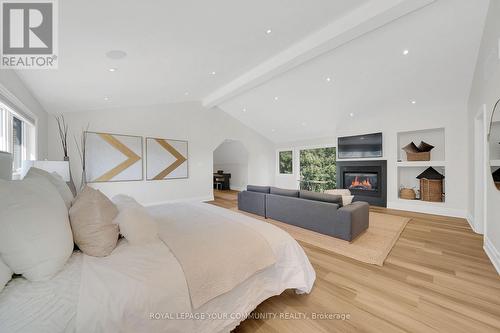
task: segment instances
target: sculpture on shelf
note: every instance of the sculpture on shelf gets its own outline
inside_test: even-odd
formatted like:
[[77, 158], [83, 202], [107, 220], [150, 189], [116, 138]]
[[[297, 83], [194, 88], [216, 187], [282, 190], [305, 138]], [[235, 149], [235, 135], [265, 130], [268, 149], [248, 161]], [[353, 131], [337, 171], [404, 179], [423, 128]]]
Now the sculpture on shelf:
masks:
[[423, 172], [416, 177], [416, 178], [420, 180], [420, 199], [424, 201], [437, 202], [443, 202], [443, 180], [445, 176], [441, 174], [433, 168], [429, 167]]

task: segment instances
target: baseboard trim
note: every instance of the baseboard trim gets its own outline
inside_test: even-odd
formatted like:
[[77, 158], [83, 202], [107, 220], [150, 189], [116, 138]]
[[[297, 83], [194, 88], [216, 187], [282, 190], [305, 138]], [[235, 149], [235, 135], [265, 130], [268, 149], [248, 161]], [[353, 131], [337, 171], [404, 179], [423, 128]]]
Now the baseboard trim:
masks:
[[466, 219], [470, 226], [473, 231], [478, 234], [483, 234], [483, 233], [478, 231], [475, 225], [474, 218], [471, 214], [468, 214], [466, 218]]
[[484, 239], [484, 245], [483, 247], [486, 253], [496, 270], [499, 275], [500, 275], [500, 251], [498, 251], [490, 240], [485, 236]]
[[439, 206], [431, 203], [427, 205], [422, 203], [418, 200], [418, 204], [414, 203], [396, 202], [392, 201], [387, 203], [387, 208], [414, 212], [430, 214], [451, 217], [455, 217], [468, 219], [469, 213], [465, 210], [456, 209]]
[[208, 196], [193, 197], [177, 199], [167, 200], [155, 202], [144, 204], [145, 207], [155, 206], [165, 204], [179, 203], [188, 202], [198, 202], [213, 201], [214, 199], [213, 195], [206, 195]]

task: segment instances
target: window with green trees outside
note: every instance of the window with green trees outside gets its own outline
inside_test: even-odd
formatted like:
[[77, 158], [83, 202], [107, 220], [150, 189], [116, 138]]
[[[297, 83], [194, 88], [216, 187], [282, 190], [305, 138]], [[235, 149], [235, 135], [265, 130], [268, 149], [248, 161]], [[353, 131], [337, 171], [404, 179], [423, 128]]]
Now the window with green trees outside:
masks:
[[279, 154], [279, 173], [282, 174], [292, 174], [293, 172], [293, 151], [289, 150], [291, 151], [280, 151]]
[[330, 189], [336, 188], [336, 147], [326, 147], [324, 148], [304, 149], [300, 151], [300, 189], [321, 192]]

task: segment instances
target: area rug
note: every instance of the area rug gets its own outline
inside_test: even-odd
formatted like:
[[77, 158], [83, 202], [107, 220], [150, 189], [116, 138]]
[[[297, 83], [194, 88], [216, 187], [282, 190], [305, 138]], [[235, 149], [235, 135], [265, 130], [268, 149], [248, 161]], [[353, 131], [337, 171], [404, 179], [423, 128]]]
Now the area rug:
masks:
[[358, 237], [352, 243], [298, 227], [272, 220], [266, 220], [284, 230], [297, 240], [319, 247], [362, 262], [382, 266], [385, 260], [407, 224], [412, 219], [392, 215], [370, 212], [370, 222], [368, 230]]

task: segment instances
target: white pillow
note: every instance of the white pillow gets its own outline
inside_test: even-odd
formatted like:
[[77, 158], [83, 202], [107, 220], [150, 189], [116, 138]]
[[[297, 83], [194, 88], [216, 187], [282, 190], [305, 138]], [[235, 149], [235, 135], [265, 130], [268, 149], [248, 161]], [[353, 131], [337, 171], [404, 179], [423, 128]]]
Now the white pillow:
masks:
[[342, 198], [342, 202], [343, 206], [345, 206], [351, 204], [354, 197], [353, 195], [343, 195]]
[[19, 181], [0, 181], [0, 254], [4, 262], [11, 268], [14, 273], [21, 274], [30, 281], [37, 281], [50, 279], [62, 268], [72, 253], [73, 247], [73, 239], [68, 217], [68, 211], [64, 202], [56, 189], [49, 181], [42, 177], [35, 177]]
[[0, 257], [0, 292], [1, 292], [6, 284], [11, 280], [13, 272], [12, 271], [3, 261]]
[[158, 225], [154, 218], [149, 214], [145, 208], [138, 203], [133, 198], [123, 195], [118, 195], [113, 198], [114, 203], [118, 207], [119, 213], [114, 220], [113, 223], [118, 224], [121, 233], [131, 245], [141, 245], [159, 241], [158, 232]]
[[324, 193], [329, 194], [336, 195], [347, 196], [351, 196], [351, 193], [349, 189], [332, 189], [324, 191]]
[[58, 173], [54, 172], [52, 174], [44, 170], [32, 167], [31, 167], [24, 179], [29, 179], [35, 177], [43, 177], [47, 179], [57, 190], [61, 196], [68, 209], [71, 207], [72, 202], [74, 198], [72, 193], [70, 189], [66, 183]]

